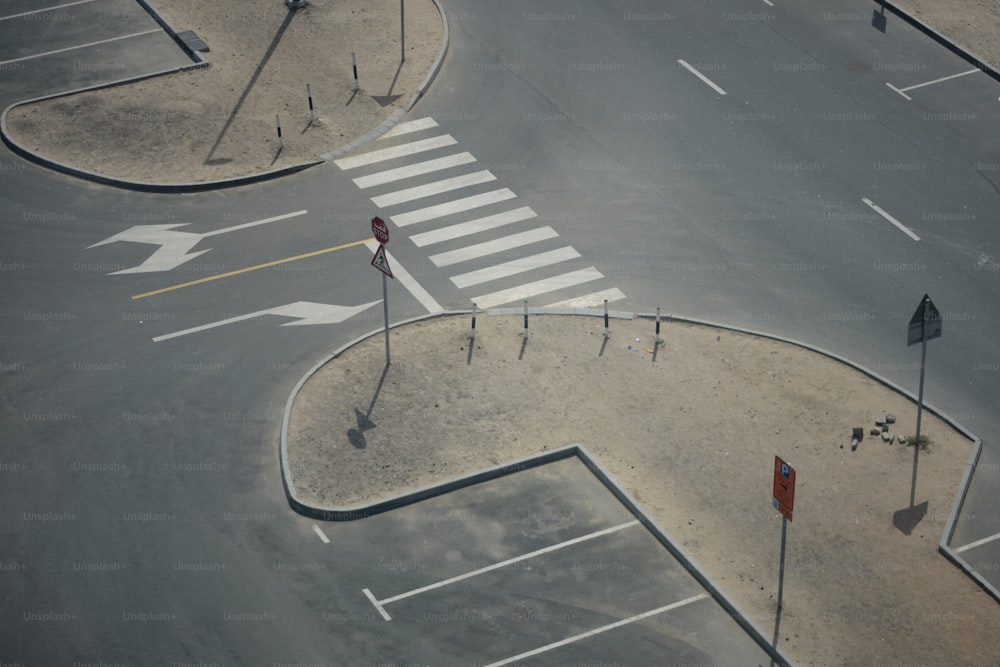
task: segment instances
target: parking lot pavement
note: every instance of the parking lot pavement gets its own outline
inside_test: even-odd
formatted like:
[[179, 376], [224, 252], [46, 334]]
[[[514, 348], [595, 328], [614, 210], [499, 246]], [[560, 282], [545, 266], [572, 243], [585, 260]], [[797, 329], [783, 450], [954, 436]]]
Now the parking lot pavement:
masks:
[[20, 101], [194, 65], [194, 60], [136, 0], [86, 0], [64, 3], [54, 2], [40, 6], [37, 2], [29, 4], [19, 1], [5, 4], [0, 11], [0, 79], [3, 83], [3, 106]]
[[367, 581], [356, 582], [379, 622], [365, 625], [380, 661], [405, 664], [473, 664], [494, 667], [511, 664], [713, 664], [724, 665], [769, 664], [769, 657], [677, 559], [666, 550], [640, 518], [631, 514], [579, 459], [569, 458], [478, 485], [373, 518], [367, 523], [379, 550]]

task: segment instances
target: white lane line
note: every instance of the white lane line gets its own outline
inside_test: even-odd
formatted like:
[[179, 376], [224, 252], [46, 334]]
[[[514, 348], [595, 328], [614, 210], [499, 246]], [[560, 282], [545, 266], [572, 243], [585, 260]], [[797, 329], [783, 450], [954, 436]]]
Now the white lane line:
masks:
[[392, 192], [371, 198], [371, 200], [377, 207], [382, 208], [412, 201], [463, 188], [496, 180], [496, 176], [487, 170], [483, 170], [433, 182], [423, 185]]
[[379, 602], [374, 596], [369, 589], [366, 588], [362, 591], [365, 595], [372, 603], [379, 612], [385, 621], [390, 621], [391, 617], [385, 610]]
[[95, 0], [79, 0], [77, 1], [44, 8], [1, 17], [0, 16], [0, 21], [18, 18], [33, 14], [47, 12], [51, 12], [68, 7], [92, 2]]
[[862, 201], [880, 215], [902, 231], [915, 241], [920, 241], [920, 237], [911, 230], [874, 203], [869, 198], [863, 198]]
[[437, 243], [489, 230], [506, 225], [536, 217], [536, 213], [529, 207], [523, 207], [513, 210], [477, 219], [414, 235], [410, 237], [414, 244], [420, 247]]
[[721, 95], [726, 95], [726, 91], [717, 85], [695, 68], [682, 59], [678, 59], [677, 62], [712, 88]]
[[370, 175], [353, 179], [357, 186], [362, 189], [384, 184], [457, 166], [477, 161], [475, 157], [467, 152], [461, 153], [375, 173]]
[[978, 547], [995, 540], [1000, 539], [1000, 533], [978, 540], [954, 549], [955, 553], [960, 553], [966, 550]]
[[604, 277], [594, 266], [588, 268], [559, 275], [552, 278], [541, 280], [516, 287], [487, 294], [471, 299], [479, 308], [486, 309], [512, 302], [521, 300], [545, 293], [569, 287]]
[[206, 238], [235, 231], [253, 227], [307, 214], [308, 210], [299, 210], [299, 211], [283, 214], [269, 218], [233, 226], [199, 234], [202, 238]]
[[429, 258], [437, 267], [443, 267], [493, 254], [559, 236], [552, 227], [544, 227], [506, 236], [493, 240], [430, 256]]
[[[377, 608], [387, 604], [442, 587], [491, 571], [503, 568], [515, 563], [532, 558], [622, 530], [639, 524], [638, 519], [575, 538], [481, 568], [438, 582], [381, 600], [377, 600], [368, 589], [364, 589], [365, 593]], [[390, 620], [389, 615], [382, 610], [383, 618]]]
[[[391, 270], [395, 279], [409, 291], [413, 297], [417, 299], [425, 308], [431, 314], [443, 312], [444, 309], [438, 303], [412, 276], [396, 259], [393, 255], [386, 250], [385, 254]], [[379, 245], [376, 241], [370, 241], [365, 244], [373, 253], [378, 249]]]
[[774, 5], [770, 0], [763, 0], [764, 3], [771, 7], [775, 6]]
[[931, 85], [953, 79], [969, 75], [981, 71], [978, 69], [971, 69], [971, 70], [943, 77], [930, 81], [900, 89], [900, 92], [904, 92]]
[[491, 663], [484, 667], [499, 667], [567, 645], [571, 643], [627, 625], [692, 603], [709, 597], [707, 593], [702, 593], [656, 609], [646, 612], [579, 634], [497, 662]]
[[313, 525], [313, 530], [319, 537], [324, 544], [328, 544], [330, 541], [327, 536], [326, 536], [318, 525]]
[[594, 308], [603, 305], [604, 301], [612, 302], [625, 299], [626, 295], [617, 288], [601, 291], [575, 298], [546, 305], [547, 308]]
[[397, 226], [401, 227], [434, 219], [488, 205], [516, 197], [511, 190], [505, 188], [493, 191], [456, 200], [394, 216], [390, 218]]
[[4, 61], [0, 61], [0, 66], [22, 61], [46, 56], [108, 43], [121, 40], [162, 32], [161, 28], [156, 28], [141, 32], [129, 34], [88, 43], [73, 46], [46, 52], [31, 55]]
[[435, 137], [403, 144], [388, 148], [376, 150], [359, 155], [335, 160], [334, 163], [343, 170], [347, 170], [366, 165], [397, 158], [404, 157], [456, 144], [457, 140], [449, 135], [440, 135]]
[[570, 246], [521, 258], [461, 274], [451, 277], [451, 281], [460, 289], [529, 271], [538, 268], [549, 266], [580, 257], [580, 253]]
[[398, 136], [430, 128], [437, 127], [438, 123], [429, 117], [426, 117], [397, 124], [392, 129], [381, 135], [380, 139]]
[[906, 94], [906, 93], [892, 85], [891, 83], [886, 83], [887, 86], [894, 91], [903, 97], [907, 100], [912, 100], [912, 98]]

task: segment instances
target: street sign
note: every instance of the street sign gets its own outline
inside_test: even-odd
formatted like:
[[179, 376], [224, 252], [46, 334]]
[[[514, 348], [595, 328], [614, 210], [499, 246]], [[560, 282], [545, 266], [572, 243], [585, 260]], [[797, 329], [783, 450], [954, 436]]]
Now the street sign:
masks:
[[381, 244], [386, 244], [389, 240], [389, 231], [387, 225], [381, 218], [376, 216], [372, 219], [371, 224], [372, 233], [377, 241]]
[[775, 455], [774, 470], [773, 495], [773, 505], [788, 521], [792, 521], [793, 506], [794, 502], [795, 472], [793, 468]]
[[907, 345], [911, 345], [942, 336], [942, 321], [940, 313], [926, 293], [909, 323]]
[[384, 245], [380, 244], [371, 262], [371, 265], [380, 270], [382, 273], [390, 278], [394, 278], [389, 265], [385, 252]]

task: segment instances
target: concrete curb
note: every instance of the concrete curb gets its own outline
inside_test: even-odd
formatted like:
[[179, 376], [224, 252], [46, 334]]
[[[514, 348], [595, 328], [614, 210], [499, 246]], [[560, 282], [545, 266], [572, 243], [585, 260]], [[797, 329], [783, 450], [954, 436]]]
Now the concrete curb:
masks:
[[982, 71], [992, 78], [1000, 82], [1000, 71], [974, 53], [962, 46], [952, 41], [947, 37], [933, 28], [907, 13], [907, 11], [887, 0], [875, 0], [876, 5], [883, 6], [907, 23], [930, 37], [935, 41]]
[[133, 191], [170, 194], [200, 192], [242, 186], [266, 181], [293, 174], [318, 165], [355, 150], [376, 139], [396, 125], [424, 94], [442, 66], [449, 43], [448, 24], [444, 9], [439, 0], [432, 0], [441, 17], [443, 28], [442, 44], [430, 71], [404, 109], [396, 109], [379, 125], [352, 142], [320, 156], [321, 159], [301, 163], [282, 168], [234, 178], [202, 182], [163, 184], [132, 181], [107, 176], [61, 163], [33, 152], [17, 143], [8, 135], [6, 120], [8, 113], [19, 106], [95, 90], [122, 85], [180, 71], [209, 66], [208, 61], [177, 37], [177, 31], [145, 0], [138, 0], [154, 19], [189, 56], [196, 61], [194, 65], [164, 70], [150, 74], [36, 98], [11, 104], [0, 115], [0, 139], [17, 155], [55, 171], [96, 183]]

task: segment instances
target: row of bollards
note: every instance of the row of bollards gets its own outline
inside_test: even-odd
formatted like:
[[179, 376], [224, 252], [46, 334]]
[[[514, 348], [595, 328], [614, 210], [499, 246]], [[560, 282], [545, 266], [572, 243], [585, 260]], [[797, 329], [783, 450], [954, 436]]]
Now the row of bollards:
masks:
[[[309, 114], [309, 121], [311, 125], [315, 120], [315, 107], [311, 88], [311, 84], [306, 83], [306, 92]], [[359, 79], [356, 52], [352, 52], [351, 56], [354, 85], [353, 90], [355, 93], [359, 91]], [[276, 128], [279, 146], [283, 148], [283, 140], [280, 117], [279, 113], [276, 117]]]

